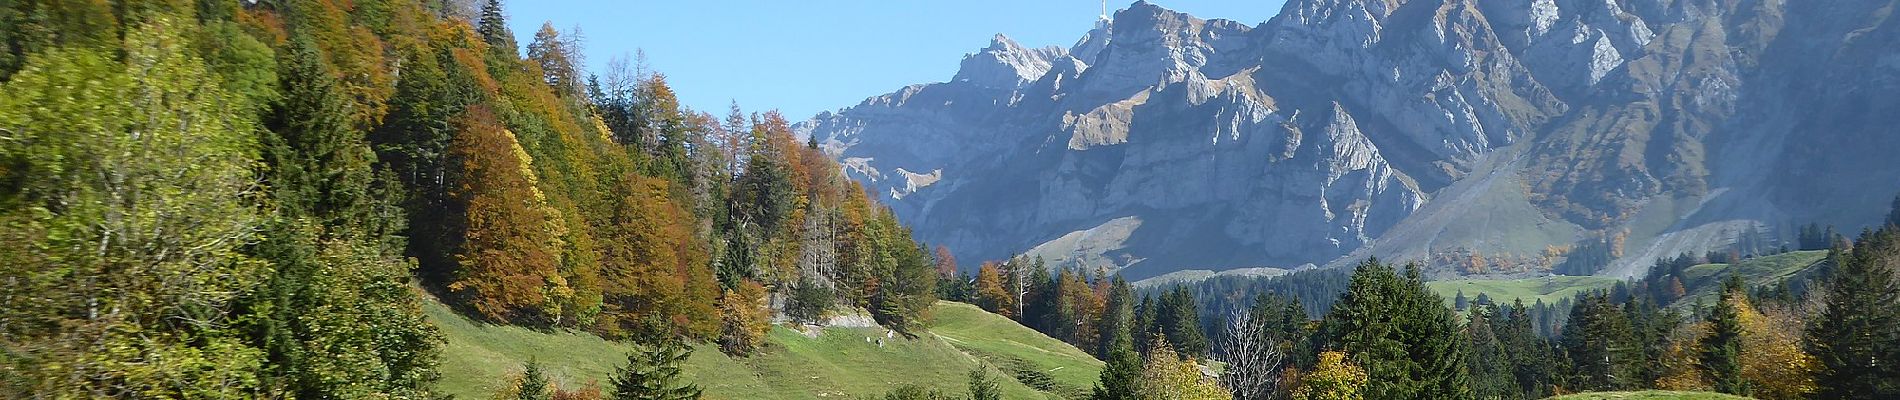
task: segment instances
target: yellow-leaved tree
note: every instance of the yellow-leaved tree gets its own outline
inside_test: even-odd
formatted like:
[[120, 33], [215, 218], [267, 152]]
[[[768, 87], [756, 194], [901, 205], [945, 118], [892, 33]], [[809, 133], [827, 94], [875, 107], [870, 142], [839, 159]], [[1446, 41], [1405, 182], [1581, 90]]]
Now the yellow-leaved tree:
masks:
[[1232, 395], [1214, 379], [1202, 373], [1200, 366], [1192, 360], [1182, 358], [1164, 341], [1157, 341], [1156, 347], [1151, 350], [1142, 372], [1137, 397], [1144, 399], [1195, 400], [1212, 399], [1232, 399]]
[[1706, 335], [1709, 329], [1706, 322], [1697, 321], [1680, 325], [1668, 336], [1668, 344], [1660, 360], [1663, 371], [1655, 384], [1658, 389], [1685, 391], [1707, 391], [1711, 386], [1698, 368], [1698, 350], [1697, 343], [1700, 338]]
[[[1741, 378], [1749, 384], [1751, 397], [1766, 400], [1805, 399], [1818, 388], [1813, 377], [1819, 368], [1818, 360], [1802, 348], [1802, 325], [1794, 310], [1776, 307], [1763, 311], [1758, 310], [1743, 297], [1736, 296], [1729, 300], [1738, 311], [1737, 316], [1743, 330], [1740, 356]], [[1691, 391], [1708, 390], [1713, 386], [1699, 368], [1698, 340], [1708, 334], [1710, 325], [1704, 321], [1683, 325], [1670, 335], [1669, 345], [1660, 361], [1665, 371], [1655, 384], [1658, 389]]]
[[1292, 392], [1292, 398], [1296, 400], [1358, 400], [1364, 398], [1364, 389], [1370, 379], [1364, 369], [1348, 361], [1344, 352], [1326, 352], [1319, 355], [1319, 361], [1311, 372], [1303, 375]]
[[1800, 399], [1806, 398], [1817, 389], [1814, 377], [1819, 367], [1818, 359], [1804, 351], [1802, 344], [1802, 322], [1792, 309], [1774, 307], [1761, 312], [1748, 305], [1745, 298], [1738, 296], [1731, 301], [1737, 302], [1738, 317], [1744, 330], [1742, 341], [1743, 350], [1740, 354], [1742, 377], [1752, 385], [1754, 397], [1765, 400]]
[[475, 310], [491, 321], [518, 322], [536, 321], [560, 314], [558, 306], [569, 292], [565, 281], [559, 274], [565, 228], [557, 211], [548, 206], [545, 195], [536, 187], [537, 179], [531, 168], [532, 160], [522, 149], [513, 133], [504, 128], [486, 106], [471, 106], [458, 124], [460, 130], [451, 149], [462, 162], [463, 180], [454, 193], [466, 200], [464, 219], [466, 238], [459, 256], [460, 270], [452, 289], [472, 300]]

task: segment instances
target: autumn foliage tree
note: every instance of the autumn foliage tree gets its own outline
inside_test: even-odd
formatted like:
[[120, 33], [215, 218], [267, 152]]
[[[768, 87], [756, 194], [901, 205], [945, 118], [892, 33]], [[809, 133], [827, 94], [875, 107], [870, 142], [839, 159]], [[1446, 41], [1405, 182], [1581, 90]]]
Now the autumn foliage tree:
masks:
[[552, 309], [568, 290], [557, 270], [562, 252], [560, 238], [567, 229], [546, 202], [546, 197], [536, 185], [537, 179], [529, 164], [533, 162], [516, 140], [515, 135], [500, 124], [486, 106], [472, 106], [458, 123], [460, 129], [452, 148], [454, 155], [461, 160], [463, 179], [455, 193], [466, 202], [465, 220], [466, 238], [458, 257], [461, 269], [452, 288], [467, 298], [476, 311], [486, 318], [503, 322], [537, 322], [559, 313]]
[[1015, 296], [1011, 295], [1005, 287], [999, 268], [995, 263], [987, 262], [980, 267], [976, 280], [976, 292], [977, 305], [987, 311], [1008, 317], [1014, 318], [1015, 304]]
[[1365, 389], [1369, 378], [1367, 372], [1347, 359], [1346, 354], [1339, 352], [1327, 352], [1319, 355], [1319, 360], [1313, 371], [1302, 374], [1291, 394], [1291, 399], [1302, 400], [1356, 400], [1365, 398]]
[[1137, 389], [1137, 397], [1143, 399], [1166, 399], [1199, 400], [1232, 399], [1232, 395], [1215, 380], [1203, 375], [1199, 366], [1194, 358], [1178, 354], [1164, 341], [1159, 341], [1146, 357], [1146, 362], [1143, 367]]

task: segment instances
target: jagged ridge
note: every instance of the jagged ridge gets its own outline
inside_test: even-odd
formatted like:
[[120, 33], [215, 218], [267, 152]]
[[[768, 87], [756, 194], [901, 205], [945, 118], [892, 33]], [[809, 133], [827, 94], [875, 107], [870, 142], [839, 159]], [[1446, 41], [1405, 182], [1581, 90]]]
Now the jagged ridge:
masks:
[[[951, 246], [963, 259], [993, 259], [1024, 252], [1063, 262], [1116, 268], [1139, 278], [1183, 269], [1324, 264], [1365, 256], [1442, 261], [1447, 254], [1490, 255], [1482, 272], [1438, 261], [1439, 273], [1537, 274], [1556, 258], [1545, 249], [1606, 237], [1618, 238], [1620, 262], [1605, 274], [1627, 275], [1657, 256], [1724, 246], [1739, 234], [1810, 220], [1851, 225], [1878, 212], [1900, 183], [1900, 162], [1884, 156], [1900, 146], [1886, 131], [1896, 116], [1871, 111], [1890, 104], [1900, 57], [1878, 49], [1900, 44], [1888, 16], [1895, 1], [1733, 2], [1678, 0], [1294, 0], [1276, 18], [1252, 27], [1229, 20], [1205, 20], [1138, 1], [1067, 48], [1026, 49], [1001, 36], [967, 59], [952, 82], [912, 86], [800, 124], [799, 132], [816, 136], [931, 243]], [[1804, 195], [1843, 199], [1828, 208], [1800, 200]]]

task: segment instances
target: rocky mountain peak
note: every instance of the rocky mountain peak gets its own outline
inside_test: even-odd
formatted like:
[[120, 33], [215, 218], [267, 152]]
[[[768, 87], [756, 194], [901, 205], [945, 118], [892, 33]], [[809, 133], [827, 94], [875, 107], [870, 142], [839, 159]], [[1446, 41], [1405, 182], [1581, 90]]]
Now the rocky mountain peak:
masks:
[[[1900, 92], [1900, 62], [1887, 51], [1900, 33], [1879, 9], [1900, 0], [1853, 3], [1855, 12], [1786, 2], [1575, 0], [1289, 0], [1280, 15], [1259, 25], [1200, 18], [1139, 0], [1088, 32], [1070, 48], [1028, 49], [1000, 35], [966, 59], [953, 82], [911, 86], [796, 126], [800, 133], [816, 135], [927, 242], [949, 246], [961, 260], [999, 259], [1028, 251], [1054, 263], [1113, 268], [1135, 278], [1178, 270], [1344, 263], [1369, 256], [1440, 266], [1431, 273], [1535, 274], [1567, 256], [1557, 250], [1616, 238], [1622, 258], [1602, 273], [1626, 277], [1652, 259], [1725, 247], [1740, 232], [1759, 231], [1793, 221], [1845, 224], [1880, 206], [1818, 210], [1796, 199], [1819, 196], [1876, 205], [1900, 183], [1816, 177], [1854, 168], [1890, 172], [1869, 177], [1900, 175], [1900, 164], [1875, 145], [1800, 154], [1850, 153], [1840, 157], [1787, 156], [1807, 143], [1889, 143], [1900, 115], [1834, 113], [1891, 106], [1893, 101], [1861, 94]], [[1446, 254], [1486, 255], [1480, 263], [1439, 263]]]
[[960, 68], [953, 81], [971, 83], [990, 88], [1010, 90], [1019, 88], [1035, 81], [1049, 71], [1052, 63], [1058, 59], [1068, 57], [1068, 51], [1059, 47], [1048, 47], [1032, 49], [1027, 49], [1001, 33], [994, 35], [989, 46], [973, 54], [966, 55], [961, 62]]
[[[1128, 8], [1117, 12], [1107, 27], [1092, 31], [1085, 40], [1093, 39], [1098, 32], [1107, 34], [1107, 41], [1099, 44], [1099, 50], [1088, 41], [1078, 46], [1077, 53], [1094, 52], [1095, 56], [1080, 58], [1090, 65], [1090, 76], [1079, 90], [1109, 97], [1126, 98], [1146, 87], [1184, 82], [1192, 76], [1217, 77], [1240, 70], [1236, 63], [1223, 59], [1223, 55], [1239, 55], [1234, 51], [1248, 46], [1250, 27], [1230, 20], [1205, 20], [1143, 1], [1137, 1]], [[1202, 69], [1211, 65], [1221, 72], [1202, 73]]]

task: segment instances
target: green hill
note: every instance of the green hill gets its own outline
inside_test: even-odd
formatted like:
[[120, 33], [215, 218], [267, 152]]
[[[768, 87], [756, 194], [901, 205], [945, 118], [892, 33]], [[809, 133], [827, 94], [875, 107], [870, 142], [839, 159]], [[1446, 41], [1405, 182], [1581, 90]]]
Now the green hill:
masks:
[[1552, 397], [1545, 400], [1747, 400], [1748, 398], [1724, 394], [1703, 392], [1659, 391], [1637, 391], [1633, 392], [1603, 392], [1585, 393]]
[[1525, 304], [1533, 304], [1540, 300], [1551, 305], [1562, 299], [1569, 298], [1588, 290], [1607, 289], [1619, 281], [1613, 278], [1592, 276], [1550, 276], [1546, 277], [1505, 280], [1454, 280], [1426, 282], [1427, 287], [1447, 300], [1448, 304], [1455, 299], [1456, 294], [1461, 291], [1470, 299], [1475, 301], [1480, 293], [1486, 294], [1493, 302], [1500, 304], [1508, 304], [1517, 299], [1522, 299]]
[[[1092, 386], [1102, 364], [1079, 350], [996, 315], [959, 303], [941, 302], [933, 308], [937, 320], [930, 333], [917, 339], [887, 338], [882, 328], [828, 328], [814, 338], [786, 327], [774, 327], [762, 352], [749, 358], [730, 358], [709, 345], [698, 345], [685, 370], [711, 399], [801, 399], [852, 398], [883, 393], [904, 384], [917, 384], [959, 394], [966, 392], [967, 372], [981, 364], [989, 366], [1008, 398], [1060, 398], [1049, 392], [1038, 391], [1011, 378], [1026, 370], [1042, 371], [1060, 392]], [[530, 358], [540, 362], [562, 387], [577, 388], [594, 381], [604, 386], [614, 368], [623, 363], [630, 347], [585, 333], [567, 331], [543, 332], [518, 327], [481, 324], [458, 315], [432, 300], [424, 306], [429, 317], [446, 335], [440, 389], [463, 399], [487, 398]]]
[[[974, 305], [950, 302], [940, 302], [932, 309], [934, 316], [931, 333], [963, 351], [987, 361], [992, 365], [1009, 370], [1015, 375], [1046, 375], [1053, 384], [1044, 387], [1066, 395], [1085, 394], [1098, 380], [1103, 363], [1087, 353], [1069, 344], [1042, 334], [1003, 317], [983, 311]], [[1036, 382], [1041, 380], [1033, 377], [1028, 381]]]
[[1736, 264], [1704, 264], [1688, 268], [1683, 271], [1683, 284], [1687, 291], [1686, 296], [1672, 306], [1677, 307], [1687, 307], [1693, 305], [1699, 298], [1706, 304], [1713, 304], [1719, 296], [1723, 281], [1731, 274], [1739, 274], [1750, 286], [1764, 286], [1777, 284], [1786, 279], [1800, 274], [1826, 258], [1827, 250], [1798, 251], [1748, 259]]
[[[1740, 274], [1750, 285], [1759, 286], [1773, 285], [1802, 273], [1826, 257], [1827, 251], [1797, 251], [1754, 258], [1735, 264], [1702, 264], [1684, 270], [1683, 282], [1688, 294], [1672, 307], [1687, 307], [1699, 299], [1713, 303], [1721, 288], [1722, 282], [1731, 273]], [[1475, 300], [1480, 293], [1486, 294], [1494, 301], [1502, 304], [1520, 298], [1528, 305], [1540, 300], [1551, 304], [1586, 291], [1610, 288], [1619, 281], [1613, 278], [1594, 276], [1550, 276], [1535, 278], [1504, 280], [1452, 280], [1427, 282], [1426, 286], [1450, 302], [1460, 290], [1470, 299]]]

